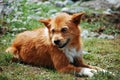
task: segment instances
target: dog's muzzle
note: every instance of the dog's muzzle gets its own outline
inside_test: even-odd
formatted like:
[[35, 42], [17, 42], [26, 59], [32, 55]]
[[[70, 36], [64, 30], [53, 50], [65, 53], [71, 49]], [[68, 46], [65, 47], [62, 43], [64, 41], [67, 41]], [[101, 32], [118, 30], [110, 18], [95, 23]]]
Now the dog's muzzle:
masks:
[[66, 39], [68, 40], [64, 43], [62, 45], [60, 40], [54, 40], [54, 42], [58, 47], [59, 48], [63, 48], [64, 47], [69, 43], [70, 39]]

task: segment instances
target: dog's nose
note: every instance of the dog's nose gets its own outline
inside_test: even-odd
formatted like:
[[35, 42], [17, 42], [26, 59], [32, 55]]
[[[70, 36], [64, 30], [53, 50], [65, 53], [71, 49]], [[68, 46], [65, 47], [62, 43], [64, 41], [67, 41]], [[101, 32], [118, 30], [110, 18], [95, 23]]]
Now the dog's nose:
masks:
[[57, 46], [58, 44], [59, 46], [60, 40], [54, 40], [54, 42]]

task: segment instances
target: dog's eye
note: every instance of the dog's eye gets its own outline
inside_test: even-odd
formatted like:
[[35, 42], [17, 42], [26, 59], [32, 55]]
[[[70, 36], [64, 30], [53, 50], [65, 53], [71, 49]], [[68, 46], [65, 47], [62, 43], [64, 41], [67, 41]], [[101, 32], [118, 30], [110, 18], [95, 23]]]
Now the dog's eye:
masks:
[[54, 31], [56, 30], [52, 29], [52, 33], [56, 32]]
[[62, 32], [64, 33], [67, 32], [67, 28], [62, 28], [61, 31]]

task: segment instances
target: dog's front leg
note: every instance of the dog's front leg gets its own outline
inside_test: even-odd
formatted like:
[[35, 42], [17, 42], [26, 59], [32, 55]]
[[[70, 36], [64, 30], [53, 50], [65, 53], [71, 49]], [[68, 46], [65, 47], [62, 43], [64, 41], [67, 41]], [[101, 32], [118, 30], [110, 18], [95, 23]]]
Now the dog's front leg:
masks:
[[78, 58], [77, 56], [75, 59], [75, 65], [79, 67], [87, 67], [85, 68], [95, 69], [99, 71], [104, 70], [101, 68], [96, 66], [92, 66], [84, 63], [82, 56], [81, 54], [81, 57]]
[[78, 67], [75, 66], [70, 64], [69, 60], [67, 58], [64, 53], [54, 53], [56, 54], [52, 54], [51, 56], [54, 66], [57, 71], [66, 73], [70, 73], [75, 75], [76, 74], [79, 76], [86, 76], [91, 77], [95, 74], [93, 73], [96, 72], [96, 70], [88, 68]]
[[92, 68], [91, 66], [84, 63], [83, 60], [82, 55], [79, 57], [75, 57], [74, 60], [74, 65], [78, 67], [81, 67]]

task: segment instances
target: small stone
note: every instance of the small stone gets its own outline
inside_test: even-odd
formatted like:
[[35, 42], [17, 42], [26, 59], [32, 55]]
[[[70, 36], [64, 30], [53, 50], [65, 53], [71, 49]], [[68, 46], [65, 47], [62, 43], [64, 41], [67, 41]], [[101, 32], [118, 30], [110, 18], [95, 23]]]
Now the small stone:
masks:
[[106, 39], [107, 37], [107, 35], [106, 34], [102, 34], [97, 38], [102, 39]]
[[11, 30], [16, 32], [17, 31], [25, 31], [27, 29], [23, 27], [21, 28], [14, 28]]
[[13, 33], [10, 35], [14, 37], [16, 35]]
[[107, 36], [108, 39], [114, 39], [115, 37], [111, 35]]
[[3, 43], [8, 42], [6, 40], [2, 40]]
[[32, 18], [33, 17], [29, 16], [28, 15], [27, 20], [31, 20]]
[[111, 9], [107, 9], [106, 11], [103, 11], [103, 14], [111, 14]]
[[83, 50], [82, 53], [85, 54], [89, 54], [89, 52]]
[[44, 5], [50, 5], [52, 4], [48, 1], [43, 2]]
[[17, 18], [14, 18], [10, 21], [12, 22], [16, 22], [17, 20]]
[[11, 21], [8, 17], [6, 21], [8, 22], [6, 23], [10, 23], [10, 21]]
[[104, 39], [114, 39], [115, 37], [111, 35], [102, 34], [97, 38]]
[[18, 29], [17, 28], [13, 28], [12, 31], [17, 31]]
[[99, 35], [99, 34], [94, 32], [90, 32], [89, 37], [98, 37]]
[[4, 2], [2, 1], [4, 0], [0, 0], [0, 3]]
[[33, 3], [42, 2], [42, 0], [27, 0], [28, 3]]
[[7, 15], [9, 15], [12, 11], [13, 13], [14, 8], [12, 7], [6, 7], [8, 8], [4, 9], [4, 13]]
[[39, 15], [41, 14], [41, 11], [39, 11], [34, 14]]
[[54, 18], [55, 16], [55, 14], [53, 14], [49, 17]]
[[66, 8], [62, 8], [61, 11], [64, 12], [69, 12], [69, 8], [65, 7]]
[[74, 2], [71, 0], [65, 0], [64, 3], [65, 5], [69, 4], [67, 5], [72, 5]]
[[18, 28], [19, 31], [25, 31], [27, 29], [23, 27], [24, 28]]
[[0, 4], [0, 14], [1, 14], [4, 8], [4, 5], [2, 4]]
[[65, 4], [63, 2], [59, 1], [58, 1], [54, 4], [58, 7], [65, 7]]
[[49, 13], [56, 13], [58, 11], [54, 9], [53, 10], [49, 10], [48, 14]]
[[81, 37], [86, 38], [87, 38], [89, 34], [88, 30], [83, 30], [81, 34]]
[[31, 19], [40, 20], [41, 17], [36, 15], [31, 15], [26, 18], [29, 20]]
[[27, 23], [28, 22], [24, 21], [23, 24], [26, 25]]
[[38, 2], [37, 5], [41, 5], [42, 3], [43, 2]]
[[23, 12], [16, 12], [15, 16], [18, 16], [23, 14]]

